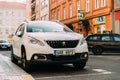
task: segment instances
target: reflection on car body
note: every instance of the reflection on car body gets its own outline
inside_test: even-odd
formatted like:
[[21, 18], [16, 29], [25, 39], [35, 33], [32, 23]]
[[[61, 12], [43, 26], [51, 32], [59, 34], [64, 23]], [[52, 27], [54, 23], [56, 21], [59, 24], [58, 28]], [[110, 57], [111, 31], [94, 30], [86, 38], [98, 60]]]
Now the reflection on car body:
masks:
[[91, 51], [95, 54], [102, 54], [103, 51], [120, 51], [120, 35], [118, 34], [92, 34], [94, 35], [89, 35], [86, 39], [88, 44], [88, 48], [91, 50], [93, 50]]
[[28, 68], [30, 68], [29, 64], [37, 62], [38, 63], [39, 61], [40, 65], [42, 63], [49, 63], [64, 64], [71, 63], [77, 68], [81, 68], [81, 70], [85, 66], [88, 59], [88, 49], [87, 44], [83, 36], [77, 33], [75, 33], [67, 27], [65, 25], [57, 23], [58, 22], [46, 21], [32, 21], [28, 22], [25, 22], [19, 26], [15, 34], [12, 39], [14, 40], [12, 40], [11, 53], [11, 60], [16, 63], [19, 61], [17, 60], [21, 60], [23, 69], [27, 70], [31, 70]]

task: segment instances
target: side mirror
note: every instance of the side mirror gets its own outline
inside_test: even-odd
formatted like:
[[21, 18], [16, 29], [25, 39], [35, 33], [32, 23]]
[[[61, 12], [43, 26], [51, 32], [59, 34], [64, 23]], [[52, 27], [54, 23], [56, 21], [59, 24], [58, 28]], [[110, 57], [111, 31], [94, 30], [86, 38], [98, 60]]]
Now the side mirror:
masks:
[[17, 36], [20, 37], [22, 36], [22, 31], [18, 31], [20, 32], [17, 32]]

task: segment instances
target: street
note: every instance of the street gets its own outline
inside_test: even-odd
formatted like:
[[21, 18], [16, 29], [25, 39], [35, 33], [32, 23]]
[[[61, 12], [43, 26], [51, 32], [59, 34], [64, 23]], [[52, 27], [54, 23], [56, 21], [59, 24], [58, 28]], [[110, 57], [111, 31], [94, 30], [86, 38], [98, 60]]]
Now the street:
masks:
[[120, 0], [0, 0], [0, 60], [0, 80], [120, 80]]
[[[108, 54], [104, 54], [99, 56], [95, 56], [90, 54], [89, 57], [89, 59], [86, 66], [84, 70], [80, 70], [74, 69], [72, 65], [71, 64], [65, 65], [35, 65], [31, 68], [33, 69], [31, 73], [30, 71], [29, 74], [31, 74], [35, 79], [36, 80], [120, 80], [120, 69], [119, 65], [120, 67], [119, 61], [120, 63], [120, 55], [118, 52], [117, 54], [111, 53], [106, 53]], [[0, 55], [1, 54], [10, 58], [10, 51], [0, 51]]]

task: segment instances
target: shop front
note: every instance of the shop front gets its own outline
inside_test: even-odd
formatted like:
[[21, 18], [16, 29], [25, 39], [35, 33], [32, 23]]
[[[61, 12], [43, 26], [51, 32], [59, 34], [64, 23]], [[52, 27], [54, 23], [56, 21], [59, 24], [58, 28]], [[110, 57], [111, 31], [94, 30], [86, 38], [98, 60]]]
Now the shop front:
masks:
[[101, 17], [93, 18], [92, 22], [93, 22], [94, 33], [104, 33], [106, 30], [105, 17], [106, 16], [99, 16]]

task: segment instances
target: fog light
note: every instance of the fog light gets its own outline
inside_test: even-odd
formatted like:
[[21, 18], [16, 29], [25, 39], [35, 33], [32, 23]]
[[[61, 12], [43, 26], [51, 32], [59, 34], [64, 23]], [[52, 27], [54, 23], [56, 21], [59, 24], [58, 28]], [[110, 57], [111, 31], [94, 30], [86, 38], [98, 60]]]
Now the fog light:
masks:
[[85, 59], [89, 56], [86, 54], [81, 54], [80, 58], [83, 59]]
[[84, 57], [87, 58], [88, 56], [89, 55], [85, 54]]
[[38, 58], [38, 56], [34, 56], [34, 59], [37, 60]]

